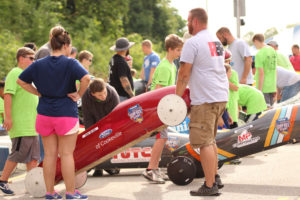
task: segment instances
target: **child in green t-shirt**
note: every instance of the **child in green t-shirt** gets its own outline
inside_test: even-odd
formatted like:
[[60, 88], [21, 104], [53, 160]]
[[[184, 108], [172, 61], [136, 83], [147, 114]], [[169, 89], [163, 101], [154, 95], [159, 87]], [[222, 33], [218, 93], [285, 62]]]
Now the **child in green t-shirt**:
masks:
[[268, 106], [272, 106], [274, 102], [274, 98], [276, 93], [276, 74], [277, 60], [277, 56], [276, 52], [272, 47], [268, 46], [264, 43], [264, 36], [261, 34], [255, 34], [252, 40], [256, 48], [259, 50], [255, 57], [255, 66], [256, 70], [255, 74], [256, 86], [257, 89], [263, 92], [265, 100]]
[[8, 132], [12, 142], [12, 146], [17, 148], [12, 148], [11, 152], [8, 156], [0, 178], [0, 190], [6, 195], [14, 195], [14, 192], [8, 187], [8, 180], [13, 170], [17, 165], [19, 163], [25, 163], [28, 171], [37, 166], [37, 162], [40, 158], [39, 139], [35, 130], [35, 124], [37, 112], [38, 97], [26, 91], [17, 84], [18, 76], [34, 61], [34, 51], [26, 47], [18, 48], [17, 57], [18, 67], [13, 68], [8, 74], [5, 81], [4, 98], [5, 116], [3, 126]]
[[238, 97], [239, 82], [238, 75], [236, 71], [232, 69], [230, 65], [225, 63], [225, 66], [227, 75], [229, 82], [229, 98], [226, 108], [228, 111], [231, 118], [230, 124], [230, 128], [235, 128], [239, 125], [237, 124], [238, 122], [238, 101], [239, 95]]
[[[253, 118], [253, 120], [257, 119], [258, 117], [261, 113], [262, 112], [267, 109], [267, 106], [263, 95], [262, 92], [253, 87], [246, 85], [240, 84], [238, 92], [239, 93], [239, 97], [238, 104], [241, 106], [246, 107], [246, 110], [247, 116], [245, 120], [245, 122], [247, 122], [249, 118]], [[250, 116], [253, 115], [252, 117]]]
[[[167, 54], [165, 58], [160, 62], [155, 71], [152, 80], [151, 90], [157, 89], [175, 84], [176, 68], [173, 62], [175, 59], [179, 58], [183, 44], [183, 40], [174, 34], [166, 36], [165, 43], [165, 47]], [[143, 172], [143, 176], [147, 179], [153, 182], [158, 183], [165, 183], [166, 176], [160, 171], [158, 167], [162, 152], [164, 146], [168, 138], [167, 129], [165, 129], [158, 134], [157, 139], [153, 146], [150, 161], [147, 169]]]

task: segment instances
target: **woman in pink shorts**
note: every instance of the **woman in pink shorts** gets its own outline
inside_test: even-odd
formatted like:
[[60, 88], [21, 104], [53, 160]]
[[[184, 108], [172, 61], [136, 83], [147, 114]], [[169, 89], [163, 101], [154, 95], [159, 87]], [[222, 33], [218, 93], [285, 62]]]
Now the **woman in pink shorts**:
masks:
[[[87, 196], [81, 194], [75, 190], [75, 171], [73, 153], [75, 148], [79, 126], [77, 105], [76, 101], [83, 95], [89, 84], [89, 77], [88, 73], [76, 59], [66, 57], [71, 53], [71, 40], [69, 35], [62, 26], [57, 26], [52, 29], [52, 37], [50, 41], [52, 50], [52, 55], [36, 61], [23, 71], [17, 82], [27, 91], [39, 96], [39, 103], [37, 108], [36, 131], [41, 135], [45, 151], [45, 155], [43, 163], [44, 178], [47, 192], [46, 199], [61, 199], [63, 198], [54, 191], [57, 155], [60, 154], [62, 173], [66, 187], [66, 199], [87, 199]], [[75, 81], [80, 79], [80, 89], [76, 91]], [[33, 87], [32, 82], [37, 87]]]

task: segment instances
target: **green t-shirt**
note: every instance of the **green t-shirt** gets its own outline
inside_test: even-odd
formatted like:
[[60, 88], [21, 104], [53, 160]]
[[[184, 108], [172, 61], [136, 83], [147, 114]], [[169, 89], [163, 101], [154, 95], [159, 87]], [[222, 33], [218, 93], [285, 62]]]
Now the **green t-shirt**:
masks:
[[3, 117], [1, 116], [4, 116], [4, 101], [0, 96], [0, 125], [3, 124]]
[[262, 90], [263, 93], [271, 93], [276, 92], [276, 78], [277, 54], [275, 50], [272, 47], [266, 46], [259, 50], [255, 57], [255, 65], [256, 71], [255, 75], [256, 85], [257, 90], [259, 86], [259, 72], [258, 68], [263, 68], [264, 74], [264, 78]]
[[285, 56], [281, 53], [277, 51], [276, 50], [277, 54], [277, 66], [280, 66], [286, 69], [291, 71], [295, 71], [291, 63], [288, 58], [288, 57]]
[[255, 114], [263, 111], [268, 108], [267, 107], [264, 97], [264, 96], [262, 93], [262, 92], [255, 88], [247, 85], [241, 84], [240, 83], [238, 92], [239, 96], [238, 104], [241, 106], [246, 106], [247, 108], [247, 114]]
[[[239, 96], [238, 91], [229, 90], [229, 100], [227, 104], [227, 109], [233, 121], [234, 122], [238, 122], [238, 102]], [[237, 86], [239, 86], [239, 82], [238, 75], [236, 71], [232, 69], [232, 74], [229, 81], [230, 82]]]
[[4, 93], [7, 94], [12, 94], [11, 116], [13, 125], [9, 133], [10, 138], [20, 137], [27, 136], [36, 136], [37, 134], [35, 130], [35, 124], [37, 113], [38, 97], [26, 91], [17, 84], [16, 82], [19, 76], [23, 71], [20, 67], [16, 67], [11, 70], [8, 74], [5, 82], [5, 86]]
[[174, 85], [175, 84], [176, 72], [176, 67], [173, 63], [171, 64], [165, 57], [159, 64], [156, 68], [152, 79], [151, 90], [154, 90], [157, 84], [165, 87], [166, 86]]

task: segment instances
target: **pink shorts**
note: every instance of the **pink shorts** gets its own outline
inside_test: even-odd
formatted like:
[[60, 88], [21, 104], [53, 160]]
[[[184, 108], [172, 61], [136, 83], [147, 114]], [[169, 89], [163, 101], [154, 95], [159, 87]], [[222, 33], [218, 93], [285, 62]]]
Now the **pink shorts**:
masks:
[[78, 118], [72, 117], [52, 117], [41, 115], [38, 114], [37, 117], [36, 121], [36, 125], [35, 125], [37, 133], [41, 135], [42, 136], [48, 136], [54, 134], [61, 136], [65, 135], [69, 135], [77, 133], [79, 130], [79, 122]]

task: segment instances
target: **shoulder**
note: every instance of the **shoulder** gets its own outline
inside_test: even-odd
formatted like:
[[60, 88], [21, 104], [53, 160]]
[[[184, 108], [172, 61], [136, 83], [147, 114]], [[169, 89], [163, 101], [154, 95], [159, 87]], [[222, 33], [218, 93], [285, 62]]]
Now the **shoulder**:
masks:
[[12, 77], [17, 76], [22, 73], [23, 70], [18, 67], [14, 67], [8, 74], [7, 77]]
[[118, 97], [118, 94], [115, 88], [107, 83], [106, 82], [106, 87], [107, 91], [112, 95], [110, 96], [114, 96]]
[[233, 69], [232, 70], [232, 74], [233, 76], [237, 76], [238, 78], [238, 76], [237, 72]]
[[121, 56], [117, 54], [115, 54], [112, 58], [113, 62], [116, 64], [122, 64], [126, 63], [125, 59]]
[[157, 59], [158, 58], [159, 60], [159, 55], [155, 52], [153, 51], [151, 55], [149, 55], [153, 58]]

